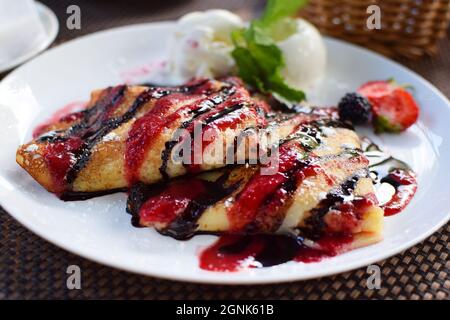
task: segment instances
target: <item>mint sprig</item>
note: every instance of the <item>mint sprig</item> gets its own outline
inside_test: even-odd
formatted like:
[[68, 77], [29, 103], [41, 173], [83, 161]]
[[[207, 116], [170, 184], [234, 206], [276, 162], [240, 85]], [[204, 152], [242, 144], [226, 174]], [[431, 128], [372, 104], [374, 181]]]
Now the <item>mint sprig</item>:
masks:
[[291, 87], [287, 84], [281, 74], [281, 70], [285, 65], [283, 54], [276, 44], [276, 39], [284, 38], [295, 32], [290, 16], [296, 12], [302, 6], [308, 1], [306, 0], [269, 0], [264, 13], [260, 19], [254, 20], [250, 23], [249, 27], [234, 32], [232, 35], [233, 42], [235, 46], [232, 55], [237, 64], [239, 76], [247, 83], [265, 93], [274, 93], [291, 102], [299, 102], [307, 98], [304, 92]]
[[307, 3], [307, 0], [268, 0], [267, 5], [263, 14], [260, 20], [263, 24], [268, 25], [272, 24], [284, 18], [289, 17], [293, 15], [303, 6]]

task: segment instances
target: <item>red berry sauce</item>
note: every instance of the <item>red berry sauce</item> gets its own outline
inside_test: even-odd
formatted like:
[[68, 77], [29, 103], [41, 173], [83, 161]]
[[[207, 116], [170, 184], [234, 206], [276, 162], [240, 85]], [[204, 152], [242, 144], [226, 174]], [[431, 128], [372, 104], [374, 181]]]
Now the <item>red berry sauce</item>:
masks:
[[392, 185], [397, 190], [392, 199], [382, 206], [385, 212], [385, 216], [389, 216], [397, 214], [403, 210], [409, 203], [412, 199], [417, 189], [417, 183], [415, 175], [412, 171], [408, 170], [396, 169], [391, 172], [385, 177], [380, 182], [386, 182]]
[[353, 239], [351, 235], [342, 234], [338, 235], [326, 236], [316, 242], [317, 248], [311, 248], [304, 245], [302, 238], [297, 238], [284, 235], [236, 235], [230, 234], [221, 236], [214, 244], [202, 251], [199, 261], [200, 268], [208, 271], [231, 272], [235, 272], [247, 268], [255, 268], [268, 267], [292, 261], [307, 263], [320, 261], [325, 258], [332, 257], [345, 251], [351, 243]]

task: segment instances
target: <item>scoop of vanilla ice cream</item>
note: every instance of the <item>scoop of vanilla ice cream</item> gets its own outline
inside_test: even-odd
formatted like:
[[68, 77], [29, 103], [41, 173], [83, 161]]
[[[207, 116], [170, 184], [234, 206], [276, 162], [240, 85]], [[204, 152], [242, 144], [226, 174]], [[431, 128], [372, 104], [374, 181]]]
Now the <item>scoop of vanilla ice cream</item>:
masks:
[[210, 10], [202, 12], [193, 12], [184, 16], [177, 22], [172, 40], [169, 63], [169, 71], [175, 79], [175, 82], [184, 82], [194, 77], [219, 77], [232, 73], [235, 63], [231, 55], [233, 48], [231, 34], [233, 31], [243, 27], [244, 25], [240, 17], [226, 10]]
[[277, 45], [282, 51], [285, 61], [285, 66], [281, 72], [288, 85], [298, 89], [308, 89], [320, 80], [323, 76], [325, 72], [327, 55], [325, 46], [322, 38], [318, 30], [310, 23], [302, 19], [296, 19], [297, 28], [297, 32], [282, 41], [278, 42]]

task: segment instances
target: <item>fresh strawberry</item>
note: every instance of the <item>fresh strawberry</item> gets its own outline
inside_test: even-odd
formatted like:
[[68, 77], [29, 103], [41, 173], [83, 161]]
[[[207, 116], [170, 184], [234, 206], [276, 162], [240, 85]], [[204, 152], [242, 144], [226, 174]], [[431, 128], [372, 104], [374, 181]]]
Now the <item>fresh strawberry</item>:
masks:
[[419, 108], [411, 93], [405, 89], [405, 87], [398, 84], [393, 81], [372, 81], [363, 85], [358, 89], [358, 93], [365, 97], [372, 104], [373, 112], [373, 122], [376, 132], [400, 132], [405, 130], [415, 123], [417, 121], [419, 114]]

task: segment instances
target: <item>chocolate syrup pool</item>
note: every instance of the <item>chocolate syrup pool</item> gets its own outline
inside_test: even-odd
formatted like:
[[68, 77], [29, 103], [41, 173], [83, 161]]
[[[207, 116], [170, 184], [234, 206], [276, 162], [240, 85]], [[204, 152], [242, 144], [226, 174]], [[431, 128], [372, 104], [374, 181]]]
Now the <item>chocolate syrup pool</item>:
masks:
[[351, 235], [336, 235], [323, 237], [317, 243], [321, 249], [313, 249], [304, 244], [304, 239], [300, 237], [295, 237], [284, 235], [267, 235], [222, 235], [214, 244], [203, 251], [200, 256], [200, 268], [211, 271], [238, 271], [244, 268], [257, 268], [275, 266], [286, 262], [293, 261], [309, 263], [310, 262], [317, 262], [325, 258], [334, 256], [344, 251], [347, 246], [351, 243], [353, 239]]
[[404, 162], [397, 159], [384, 152], [374, 143], [367, 139], [363, 139], [362, 142], [364, 153], [369, 160], [370, 175], [374, 183], [380, 207], [384, 209], [385, 216], [390, 216], [400, 213], [409, 203], [417, 190], [417, 185], [416, 176], [412, 169]]
[[[273, 266], [292, 261], [307, 263], [317, 262], [344, 252], [348, 250], [353, 240], [352, 234], [339, 234], [321, 236], [312, 246], [311, 242], [301, 237], [286, 235], [236, 235], [230, 234], [220, 236], [216, 242], [201, 252], [199, 262], [200, 268], [208, 271], [225, 272], [233, 272], [248, 268], [259, 268]], [[367, 139], [363, 139], [363, 150], [370, 163], [370, 173], [379, 197], [384, 199], [380, 206], [385, 210], [385, 217], [399, 213], [407, 206], [417, 190], [417, 184], [414, 173], [407, 164], [385, 153], [376, 145]], [[387, 191], [388, 195], [379, 194]]]

